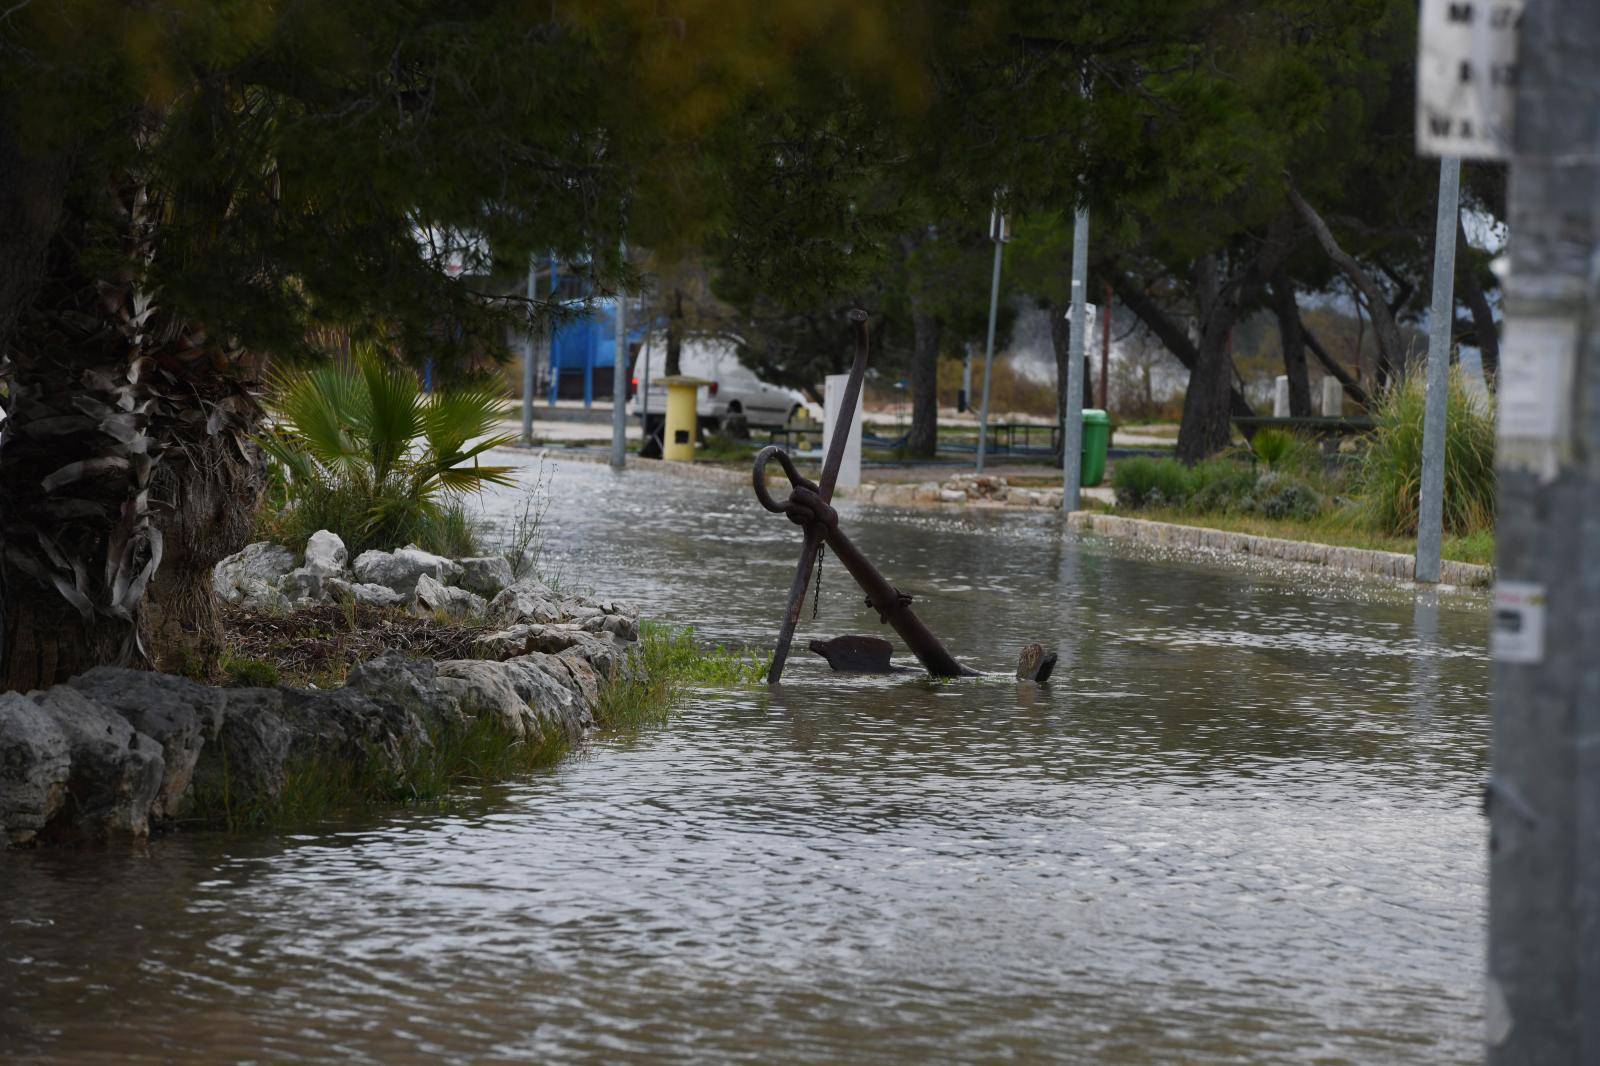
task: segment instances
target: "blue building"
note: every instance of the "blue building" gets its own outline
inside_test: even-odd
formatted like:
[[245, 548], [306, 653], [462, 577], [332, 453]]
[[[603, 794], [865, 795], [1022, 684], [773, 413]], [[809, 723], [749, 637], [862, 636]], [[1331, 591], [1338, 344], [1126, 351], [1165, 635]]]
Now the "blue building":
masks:
[[[595, 300], [586, 314], [557, 328], [549, 346], [549, 402], [581, 399], [587, 407], [598, 396], [606, 400], [612, 396], [613, 378], [617, 365], [615, 335], [616, 302], [613, 297]], [[552, 263], [552, 291], [571, 307], [583, 300], [582, 279], [576, 275], [557, 276]], [[645, 324], [630, 316], [627, 338], [629, 351], [621, 361], [623, 374], [631, 373], [634, 355], [642, 344], [646, 333]]]

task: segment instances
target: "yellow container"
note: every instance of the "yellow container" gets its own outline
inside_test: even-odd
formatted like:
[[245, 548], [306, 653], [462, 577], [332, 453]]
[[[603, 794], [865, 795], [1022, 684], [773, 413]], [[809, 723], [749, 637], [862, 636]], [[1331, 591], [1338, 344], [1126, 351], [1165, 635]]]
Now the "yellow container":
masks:
[[693, 461], [696, 443], [697, 413], [697, 398], [700, 387], [710, 384], [708, 380], [680, 375], [660, 378], [667, 390], [667, 401], [662, 458], [667, 461]]

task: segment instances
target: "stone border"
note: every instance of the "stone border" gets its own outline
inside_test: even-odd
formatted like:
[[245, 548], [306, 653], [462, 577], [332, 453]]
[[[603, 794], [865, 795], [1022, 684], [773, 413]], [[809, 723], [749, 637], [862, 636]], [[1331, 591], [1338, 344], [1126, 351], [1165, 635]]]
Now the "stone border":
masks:
[[[1078, 510], [1068, 516], [1069, 529], [1168, 546], [1205, 549], [1322, 566], [1341, 571], [1366, 574], [1400, 582], [1414, 581], [1415, 559], [1412, 555], [1277, 538]], [[1487, 587], [1493, 583], [1493, 567], [1447, 560], [1441, 563], [1441, 584], [1468, 587]]]

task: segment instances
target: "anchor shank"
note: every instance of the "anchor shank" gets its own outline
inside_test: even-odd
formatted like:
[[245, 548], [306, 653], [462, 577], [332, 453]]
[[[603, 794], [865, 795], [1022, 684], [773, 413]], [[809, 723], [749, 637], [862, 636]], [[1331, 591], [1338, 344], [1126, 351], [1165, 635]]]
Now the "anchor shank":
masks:
[[805, 528], [802, 554], [796, 569], [785, 614], [781, 626], [767, 680], [769, 686], [779, 682], [802, 609], [816, 558], [817, 548], [822, 539], [820, 527], [813, 525]]
[[867, 362], [868, 337], [866, 312], [858, 308], [849, 312], [854, 328], [856, 347], [853, 363], [832, 432], [828, 451], [818, 486], [819, 495], [824, 503], [831, 501], [859, 398]]
[[[908, 601], [873, 565], [838, 527], [825, 529], [823, 540], [866, 594], [870, 604], [901, 637], [932, 677], [974, 676], [975, 672], [959, 663], [912, 610]], [[807, 526], [807, 545], [811, 544], [811, 532], [817, 526]]]

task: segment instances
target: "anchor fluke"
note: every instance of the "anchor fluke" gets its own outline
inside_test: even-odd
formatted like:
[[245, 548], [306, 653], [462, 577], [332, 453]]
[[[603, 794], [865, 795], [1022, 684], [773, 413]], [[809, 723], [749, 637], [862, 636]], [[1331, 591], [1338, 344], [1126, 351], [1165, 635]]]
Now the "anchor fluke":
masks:
[[1048, 681], [1058, 661], [1058, 654], [1053, 651], [1046, 651], [1041, 643], [1032, 643], [1023, 648], [1018, 659], [1017, 680], [1043, 684]]
[[812, 640], [809, 644], [810, 650], [826, 659], [833, 670], [837, 672], [882, 674], [900, 672], [891, 662], [893, 646], [886, 638], [868, 635], [842, 635], [826, 640]]

